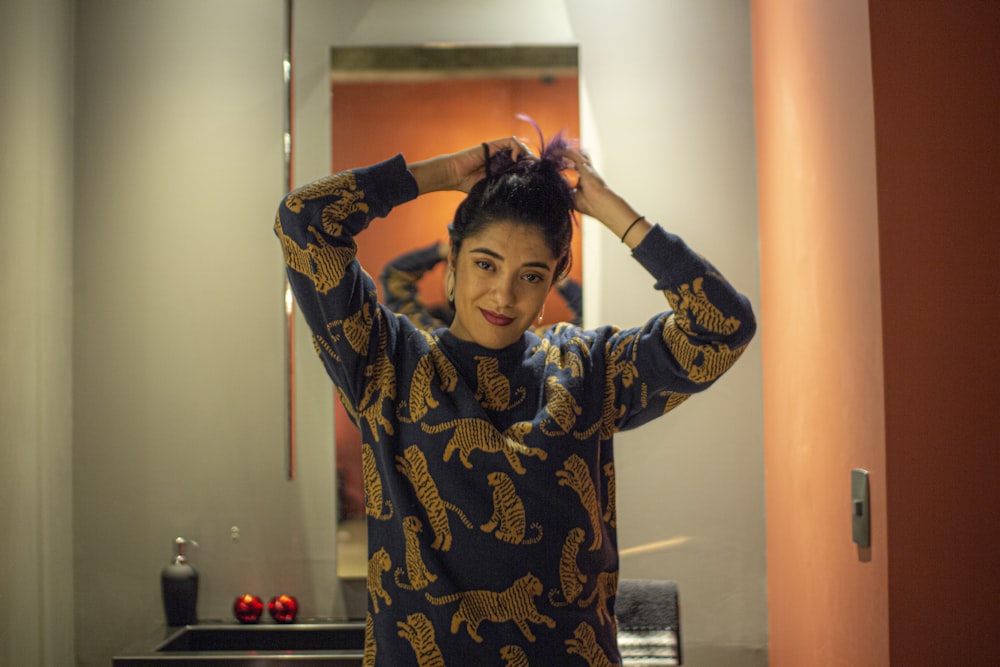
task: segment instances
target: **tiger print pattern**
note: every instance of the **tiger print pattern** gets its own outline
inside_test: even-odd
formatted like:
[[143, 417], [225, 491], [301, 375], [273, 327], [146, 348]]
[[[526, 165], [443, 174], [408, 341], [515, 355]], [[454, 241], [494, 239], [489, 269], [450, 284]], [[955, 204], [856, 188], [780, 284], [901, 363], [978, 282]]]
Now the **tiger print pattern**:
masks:
[[439, 407], [439, 403], [434, 397], [432, 391], [432, 383], [434, 375], [433, 361], [430, 356], [424, 356], [418, 362], [413, 374], [409, 389], [409, 401], [400, 401], [398, 408], [398, 418], [402, 421], [409, 423], [417, 422], [425, 416], [429, 410]]
[[[378, 356], [374, 364], [365, 368], [365, 376], [369, 379], [365, 385], [364, 392], [356, 407], [348, 408], [350, 404], [349, 398], [344, 404], [347, 409], [357, 414], [358, 420], [362, 419], [367, 422], [376, 442], [380, 441], [378, 433], [383, 432], [389, 435], [393, 435], [395, 431], [392, 422], [384, 415], [384, 403], [393, 401], [396, 397], [395, 368], [387, 354], [383, 351]], [[380, 349], [384, 349], [386, 333], [385, 327], [380, 327]], [[342, 394], [342, 398], [348, 398], [346, 394]]]
[[690, 284], [681, 284], [678, 293], [666, 292], [668, 300], [676, 304], [672, 325], [664, 329], [663, 338], [693, 381], [701, 383], [712, 381], [735, 363], [745, 349], [745, 345], [733, 349], [724, 343], [694, 344], [686, 334], [695, 328], [715, 334], [731, 334], [738, 330], [741, 322], [733, 316], [726, 317], [708, 298], [704, 290], [704, 278], [697, 278]]
[[[406, 568], [398, 567], [394, 573], [396, 585], [406, 590], [422, 590], [433, 582], [437, 580], [437, 576], [429, 571], [421, 556], [419, 534], [422, 530], [422, 524], [416, 516], [408, 516], [403, 519], [403, 531], [406, 539], [405, 560]], [[402, 581], [402, 577], [405, 573], [409, 581]]]
[[503, 667], [531, 667], [527, 656], [522, 648], [517, 645], [506, 645], [501, 648], [500, 653], [501, 658], [504, 662]]
[[[314, 335], [312, 338], [314, 350], [321, 359], [325, 356], [332, 359], [336, 362], [340, 362], [341, 360], [340, 356], [328, 340], [328, 338]], [[333, 338], [334, 342], [336, 342], [336, 338]]]
[[634, 344], [638, 332], [623, 337], [616, 345], [606, 345], [608, 364], [605, 371], [605, 386], [610, 389], [604, 393], [601, 412], [596, 422], [588, 429], [574, 434], [578, 439], [586, 440], [598, 433], [601, 440], [610, 440], [617, 430], [617, 424], [626, 414], [626, 406], [617, 404], [615, 388], [619, 383], [622, 387], [629, 388], [638, 377], [639, 371], [635, 364], [635, 359], [638, 352], [638, 346]]
[[608, 623], [614, 623], [615, 621], [610, 612], [608, 602], [611, 598], [616, 597], [619, 579], [619, 571], [612, 572], [602, 572], [598, 574], [593, 591], [586, 599], [579, 599], [577, 604], [581, 607], [593, 607], [596, 599], [597, 618], [603, 626], [606, 619]]
[[602, 519], [614, 529], [616, 526], [616, 491], [614, 466], [614, 462], [612, 461], [605, 464], [602, 469], [606, 480], [606, 491], [607, 504]]
[[374, 622], [371, 612], [366, 612], [365, 621], [364, 649], [363, 654], [363, 665], [375, 665], [377, 651], [374, 633]]
[[536, 638], [528, 623], [543, 624], [551, 629], [555, 627], [555, 621], [538, 610], [534, 601], [543, 591], [540, 580], [530, 572], [513, 583], [511, 587], [503, 591], [477, 590], [461, 592], [449, 596], [437, 597], [425, 592], [426, 600], [436, 606], [446, 605], [456, 601], [460, 602], [459, 607], [452, 617], [451, 630], [452, 634], [456, 634], [464, 622], [469, 636], [478, 644], [484, 640], [477, 632], [481, 623], [488, 621], [494, 623], [514, 622], [529, 642], [534, 642]]
[[565, 323], [525, 333], [522, 347], [493, 352], [439, 330], [422, 330], [378, 304], [375, 283], [359, 264], [354, 236], [415, 192], [401, 156], [379, 166], [333, 176], [294, 191], [282, 201], [274, 226], [297, 299], [312, 329], [313, 345], [334, 382], [338, 396], [362, 435], [362, 459], [369, 544], [365, 664], [439, 666], [452, 656], [468, 664], [530, 664], [584, 664], [608, 667], [618, 659], [611, 604], [617, 589], [615, 482], [612, 440], [619, 429], [638, 426], [672, 409], [723, 373], [745, 349], [754, 329], [752, 310], [711, 266], [674, 237], [652, 230], [635, 254], [656, 279], [672, 308], [631, 329], [609, 327], [587, 330]]
[[387, 520], [392, 518], [393, 512], [392, 502], [387, 499], [383, 499], [381, 479], [379, 474], [374, 452], [369, 444], [362, 443], [362, 466], [365, 494], [365, 505], [366, 515], [378, 520]]
[[[587, 575], [580, 571], [577, 560], [580, 547], [585, 538], [585, 531], [581, 528], [575, 527], [568, 532], [563, 545], [559, 566], [559, 571], [561, 590], [553, 589], [549, 591], [549, 600], [552, 605], [560, 607], [574, 603], [583, 591], [583, 586], [587, 581]], [[555, 596], [561, 593], [562, 599], [558, 600]]]
[[520, 386], [517, 390], [518, 397], [515, 402], [511, 403], [511, 389], [509, 381], [500, 373], [497, 359], [492, 357], [478, 356], [474, 358], [477, 363], [477, 388], [475, 397], [486, 410], [501, 411], [509, 410], [520, 404], [524, 399], [527, 390]]
[[581, 622], [574, 631], [573, 639], [566, 639], [567, 653], [578, 655], [584, 659], [589, 667], [620, 667], [620, 663], [612, 661], [601, 647], [597, 641], [594, 628], [585, 622]]
[[359, 355], [367, 355], [369, 340], [369, 333], [372, 329], [373, 319], [370, 305], [365, 303], [361, 310], [344, 320], [336, 320], [329, 323], [327, 327], [331, 337], [336, 340], [336, 330], [340, 329], [343, 333], [345, 338], [355, 352]]
[[382, 577], [383, 573], [389, 572], [392, 566], [391, 558], [385, 549], [381, 548], [372, 555], [368, 562], [367, 573], [367, 586], [370, 598], [374, 608], [375, 614], [379, 613], [379, 600], [382, 599], [387, 606], [392, 605], [392, 600], [389, 594], [385, 589], [382, 582]]
[[544, 460], [548, 457], [545, 450], [524, 445], [524, 437], [532, 428], [531, 422], [518, 422], [501, 434], [492, 423], [483, 419], [469, 418], [453, 420], [435, 426], [422, 421], [420, 426], [427, 434], [438, 434], [448, 430], [455, 429], [452, 437], [444, 447], [444, 461], [449, 461], [454, 452], [458, 450], [460, 462], [468, 469], [474, 468], [468, 456], [475, 450], [481, 450], [488, 453], [502, 453], [517, 474], [524, 474], [525, 470], [519, 456], [532, 456]]
[[436, 378], [442, 392], [452, 392], [458, 384], [458, 373], [454, 366], [433, 342], [433, 338], [428, 332], [421, 332], [431, 349], [431, 354], [420, 357], [411, 377], [408, 401], [401, 401], [397, 411], [401, 422], [412, 423], [417, 422], [427, 415], [428, 411], [439, 406], [439, 402], [434, 398], [432, 387]]
[[446, 663], [442, 652], [436, 642], [434, 627], [425, 615], [418, 612], [407, 616], [405, 622], [396, 622], [399, 629], [398, 635], [402, 638], [406, 639], [412, 648], [416, 658], [417, 667], [445, 667]]
[[514, 483], [509, 476], [502, 472], [497, 471], [487, 475], [488, 483], [492, 488], [493, 512], [489, 521], [480, 526], [481, 530], [488, 533], [492, 533], [499, 539], [512, 544], [522, 544], [529, 545], [538, 542], [542, 536], [542, 525], [536, 522], [531, 524], [535, 534], [525, 541], [526, 523], [526, 515], [523, 503], [517, 493]]
[[313, 227], [309, 231], [314, 237], [315, 243], [310, 243], [303, 249], [293, 240], [284, 234], [280, 220], [275, 223], [275, 231], [281, 240], [286, 263], [294, 271], [311, 279], [318, 294], [325, 294], [339, 285], [345, 274], [345, 268], [354, 257], [354, 249], [330, 245]]
[[[558, 378], [550, 375], [546, 380], [545, 390], [546, 400], [545, 408], [548, 413], [548, 417], [540, 422], [539, 429], [549, 437], [557, 437], [570, 432], [575, 425], [577, 419], [582, 413], [582, 408], [573, 396]], [[554, 423], [556, 428], [550, 428], [549, 423]]]
[[[584, 359], [589, 358], [589, 343], [581, 337], [572, 337], [565, 347], [553, 345], [549, 339], [543, 338], [535, 348], [534, 353], [541, 353], [545, 358], [545, 364], [553, 366], [560, 371], [569, 370], [572, 378], [582, 377], [584, 373]], [[556, 326], [556, 331], [560, 331], [569, 325], [562, 323]]]
[[503, 661], [503, 667], [531, 667], [531, 663], [528, 661], [528, 657], [523, 648], [515, 644], [509, 644], [500, 649], [500, 657]]
[[446, 509], [453, 511], [467, 528], [473, 528], [473, 524], [458, 507], [442, 499], [433, 478], [429, 473], [426, 459], [418, 446], [412, 445], [405, 450], [403, 456], [396, 455], [397, 468], [411, 483], [430, 523], [431, 530], [436, 536], [431, 545], [431, 549], [447, 551], [451, 548], [452, 535]]
[[600, 549], [603, 543], [603, 526], [594, 483], [587, 464], [578, 454], [573, 454], [564, 461], [563, 469], [556, 472], [559, 486], [567, 486], [576, 492], [582, 505], [587, 512], [590, 519], [594, 537], [588, 550], [594, 551]]

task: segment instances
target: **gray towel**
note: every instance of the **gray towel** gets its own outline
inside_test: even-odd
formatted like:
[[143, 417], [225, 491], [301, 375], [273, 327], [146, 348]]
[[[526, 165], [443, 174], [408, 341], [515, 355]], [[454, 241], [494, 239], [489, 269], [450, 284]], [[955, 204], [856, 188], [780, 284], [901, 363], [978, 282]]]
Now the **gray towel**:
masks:
[[615, 602], [615, 614], [618, 621], [618, 641], [624, 667], [665, 667], [683, 664], [680, 640], [680, 624], [677, 585], [674, 581], [622, 579], [620, 583]]

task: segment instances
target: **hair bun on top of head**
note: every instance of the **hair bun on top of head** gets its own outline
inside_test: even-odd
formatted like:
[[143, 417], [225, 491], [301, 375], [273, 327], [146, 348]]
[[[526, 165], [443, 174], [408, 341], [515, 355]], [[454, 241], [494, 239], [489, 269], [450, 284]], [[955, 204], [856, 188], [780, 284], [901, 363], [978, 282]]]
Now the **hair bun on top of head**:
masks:
[[517, 118], [531, 124], [538, 134], [540, 147], [538, 156], [526, 154], [519, 155], [517, 160], [512, 159], [511, 149], [503, 149], [490, 156], [486, 171], [488, 176], [499, 175], [514, 171], [549, 171], [559, 173], [572, 167], [571, 163], [559, 153], [563, 150], [569, 148], [576, 148], [577, 142], [566, 138], [562, 129], [547, 142], [538, 124], [529, 116], [522, 114], [517, 114]]

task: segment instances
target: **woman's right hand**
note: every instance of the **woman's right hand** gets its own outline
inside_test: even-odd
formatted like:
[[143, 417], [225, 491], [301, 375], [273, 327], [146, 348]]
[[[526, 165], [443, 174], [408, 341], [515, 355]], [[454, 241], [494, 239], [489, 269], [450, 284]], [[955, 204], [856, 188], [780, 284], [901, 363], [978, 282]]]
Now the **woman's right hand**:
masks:
[[[468, 193], [475, 184], [485, 176], [486, 151], [483, 144], [454, 153], [445, 154], [421, 161], [409, 164], [408, 168], [416, 181], [419, 194], [443, 190], [456, 190]], [[491, 155], [503, 149], [510, 149], [512, 158], [516, 161], [520, 155], [531, 155], [530, 150], [516, 137], [507, 137], [484, 143]]]

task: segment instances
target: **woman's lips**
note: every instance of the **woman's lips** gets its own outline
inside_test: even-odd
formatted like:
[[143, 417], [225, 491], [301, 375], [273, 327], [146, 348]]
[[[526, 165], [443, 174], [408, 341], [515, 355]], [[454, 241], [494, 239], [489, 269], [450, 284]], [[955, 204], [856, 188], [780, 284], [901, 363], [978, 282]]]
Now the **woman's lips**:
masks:
[[481, 309], [481, 312], [486, 320], [490, 323], [497, 326], [506, 326], [510, 324], [514, 321], [514, 318], [503, 316], [503, 315], [489, 310]]

